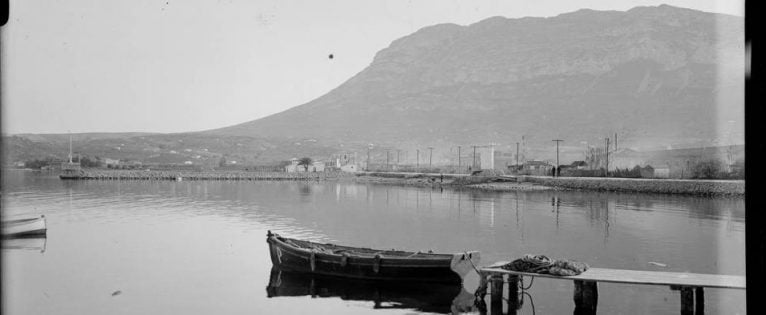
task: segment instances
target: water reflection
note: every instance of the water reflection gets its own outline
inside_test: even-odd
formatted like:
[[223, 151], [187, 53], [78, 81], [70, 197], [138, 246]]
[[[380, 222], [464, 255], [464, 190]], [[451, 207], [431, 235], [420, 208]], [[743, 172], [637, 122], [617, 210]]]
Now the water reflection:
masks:
[[[199, 301], [190, 313], [203, 313], [205, 305], [218, 306], [215, 302], [204, 302], [196, 297], [236, 296], [254, 285], [261, 288], [269, 283], [268, 249], [262, 239], [267, 230], [300, 239], [351, 246], [451, 253], [480, 250], [483, 264], [515, 259], [528, 252], [583, 261], [594, 267], [742, 275], [745, 269], [744, 250], [745, 208], [743, 199], [591, 192], [549, 191], [498, 192], [390, 186], [339, 181], [314, 183], [284, 182], [191, 181], [187, 182], [127, 181], [65, 181], [28, 172], [15, 174], [3, 173], [3, 214], [44, 214], [51, 219], [51, 237], [56, 244], [42, 256], [28, 250], [4, 250], [18, 281], [10, 285], [17, 311], [36, 305], [45, 309], [34, 313], [54, 313], [56, 309], [100, 303], [91, 290], [96, 280], [109, 292], [117, 269], [125, 284], [141, 289], [147, 297], [135, 307], [156, 308], [166, 305], [186, 305], [190, 300]], [[599, 308], [603, 313], [677, 313], [678, 299], [664, 288], [607, 289], [605, 285]], [[319, 302], [308, 299], [269, 299], [262, 295], [229, 302], [230, 313], [278, 313], [292, 305], [324, 305], [340, 312], [349, 306], [353, 313], [376, 313], [372, 308], [354, 309], [354, 304], [328, 299]], [[555, 314], [572, 312], [571, 287], [552, 281], [541, 280], [532, 290], [538, 309]], [[725, 291], [712, 291], [706, 297], [706, 308], [714, 310], [721, 304], [732, 313], [740, 311], [745, 297]], [[441, 312], [447, 312], [457, 291], [439, 302]], [[59, 288], [59, 295], [43, 296], [42, 289]], [[164, 304], [156, 302], [155, 295], [168, 297]], [[219, 283], [219, 286], [200, 286], [196, 283]], [[661, 262], [668, 267], [657, 267], [647, 262]], [[11, 245], [32, 249], [40, 245]], [[264, 272], [252, 273], [254, 264]], [[395, 302], [382, 300], [381, 307]], [[188, 280], [191, 285], [174, 285]], [[469, 292], [477, 283], [467, 285]]]
[[47, 238], [44, 236], [28, 236], [30, 237], [25, 237], [7, 238], [2, 240], [2, 249], [19, 250], [26, 250], [39, 251], [40, 253], [44, 253], [46, 249], [47, 242]]
[[339, 298], [343, 300], [360, 301], [370, 301], [373, 309], [412, 309], [420, 312], [439, 313], [456, 313], [473, 311], [474, 296], [463, 289], [461, 284], [439, 284], [415, 282], [381, 281], [370, 281], [306, 274], [287, 271], [272, 267], [269, 282], [266, 289], [268, 298], [279, 297], [310, 296], [314, 298]]

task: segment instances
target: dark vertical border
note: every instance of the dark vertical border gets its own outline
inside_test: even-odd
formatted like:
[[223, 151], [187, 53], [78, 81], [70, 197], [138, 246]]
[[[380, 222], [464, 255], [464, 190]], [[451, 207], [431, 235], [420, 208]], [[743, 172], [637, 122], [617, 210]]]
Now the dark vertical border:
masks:
[[764, 303], [761, 299], [759, 285], [763, 284], [766, 252], [766, 227], [763, 220], [765, 211], [763, 197], [759, 196], [762, 192], [760, 188], [765, 185], [759, 183], [763, 180], [758, 171], [763, 160], [764, 144], [762, 139], [758, 139], [765, 116], [763, 104], [758, 102], [764, 98], [755, 95], [763, 92], [763, 73], [764, 69], [755, 56], [760, 50], [763, 44], [763, 32], [757, 32], [756, 21], [762, 17], [755, 15], [762, 11], [757, 10], [756, 0], [745, 1], [745, 39], [747, 52], [746, 56], [749, 67], [746, 71], [745, 94], [745, 138], [746, 146], [745, 150], [746, 162], [746, 239], [747, 263], [746, 267], [747, 275], [747, 308], [749, 314], [766, 314]]

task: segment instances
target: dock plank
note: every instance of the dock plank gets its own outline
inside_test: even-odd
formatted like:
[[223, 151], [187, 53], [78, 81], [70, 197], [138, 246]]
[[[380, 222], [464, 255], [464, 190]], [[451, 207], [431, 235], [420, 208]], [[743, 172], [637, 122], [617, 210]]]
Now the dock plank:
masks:
[[591, 268], [577, 276], [560, 276], [545, 274], [530, 273], [513, 271], [498, 268], [499, 262], [489, 267], [481, 269], [482, 272], [501, 274], [508, 274], [571, 280], [591, 281], [634, 284], [700, 287], [742, 289], [746, 289], [746, 282], [744, 276], [723, 275], [688, 273], [649, 271], [614, 269]]

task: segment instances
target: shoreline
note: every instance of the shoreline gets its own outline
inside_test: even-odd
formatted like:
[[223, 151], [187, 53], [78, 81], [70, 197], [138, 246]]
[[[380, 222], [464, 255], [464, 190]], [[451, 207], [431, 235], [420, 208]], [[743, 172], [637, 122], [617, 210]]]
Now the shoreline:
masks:
[[465, 174], [366, 172], [349, 173], [345, 172], [298, 172], [294, 173], [249, 171], [223, 171], [119, 170], [85, 169], [80, 177], [73, 180], [171, 180], [175, 181], [192, 180], [235, 180], [258, 181], [306, 181], [347, 180], [360, 183], [369, 183], [404, 186], [467, 189], [499, 192], [510, 191], [595, 191], [710, 196], [745, 196], [745, 180], [653, 179], [584, 177], [561, 177], [496, 175], [472, 176]]
[[357, 181], [362, 182], [428, 187], [445, 187], [491, 191], [592, 191], [634, 193], [727, 197], [742, 197], [745, 193], [745, 180], [707, 180], [685, 179], [646, 179], [624, 178], [572, 177], [516, 176], [469, 176], [461, 174], [451, 175], [444, 174], [443, 183], [440, 174], [417, 174], [392, 176], [392, 174], [369, 173], [357, 175]]

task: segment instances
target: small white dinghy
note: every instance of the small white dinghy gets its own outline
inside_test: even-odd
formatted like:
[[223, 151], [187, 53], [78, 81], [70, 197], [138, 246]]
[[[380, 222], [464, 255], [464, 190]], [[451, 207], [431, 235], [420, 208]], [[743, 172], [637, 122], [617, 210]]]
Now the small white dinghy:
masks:
[[45, 216], [41, 215], [40, 217], [29, 218], [10, 220], [2, 222], [2, 238], [15, 237], [22, 237], [36, 235], [45, 235], [47, 230]]

